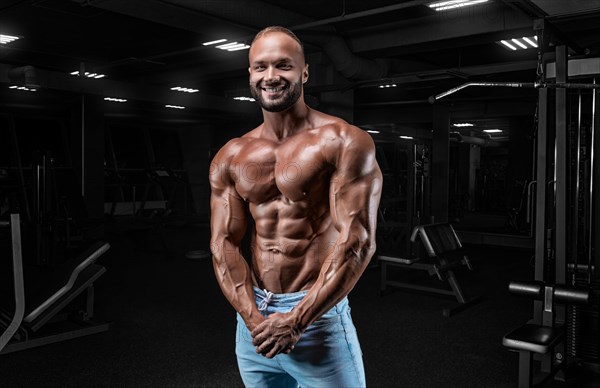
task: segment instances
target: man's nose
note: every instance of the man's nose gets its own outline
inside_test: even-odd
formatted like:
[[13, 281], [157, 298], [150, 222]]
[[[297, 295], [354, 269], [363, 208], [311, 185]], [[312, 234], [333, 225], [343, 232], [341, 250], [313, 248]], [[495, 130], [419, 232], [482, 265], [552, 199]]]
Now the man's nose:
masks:
[[267, 68], [266, 81], [271, 82], [277, 82], [279, 79], [279, 75], [276, 68], [272, 67]]

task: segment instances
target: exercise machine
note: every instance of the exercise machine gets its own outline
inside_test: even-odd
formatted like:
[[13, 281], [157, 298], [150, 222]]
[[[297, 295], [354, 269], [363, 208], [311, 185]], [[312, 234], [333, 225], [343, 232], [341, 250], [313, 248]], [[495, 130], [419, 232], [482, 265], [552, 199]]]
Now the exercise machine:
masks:
[[[12, 271], [3, 271], [4, 274], [12, 273], [13, 292], [3, 292], [3, 297], [12, 294], [14, 298], [12, 313], [3, 306], [12, 304], [3, 298], [0, 308], [0, 329], [3, 333], [0, 337], [0, 354], [12, 352], [101, 332], [109, 329], [110, 323], [102, 323], [94, 321], [94, 282], [107, 271], [103, 266], [96, 264], [97, 259], [110, 249], [110, 244], [101, 241], [93, 244], [74, 258], [61, 266], [51, 270], [46, 267], [36, 267], [43, 270], [40, 277], [31, 272], [24, 274], [20, 226], [20, 218], [18, 214], [11, 214], [10, 221], [1, 223], [2, 229], [10, 227], [10, 244], [12, 260]], [[8, 266], [8, 262], [1, 262], [2, 267]], [[81, 309], [77, 302], [83, 305]]]
[[[461, 242], [450, 223], [437, 223], [435, 224], [421, 225], [414, 228], [410, 239], [414, 243], [419, 239], [425, 249], [427, 256], [423, 258], [417, 255], [410, 255], [406, 257], [398, 257], [382, 255], [378, 255], [378, 260], [381, 266], [381, 283], [380, 293], [385, 293], [390, 286], [450, 296], [454, 296], [457, 300], [458, 304], [443, 309], [443, 316], [448, 317], [480, 301], [478, 297], [468, 298], [463, 291], [453, 269], [464, 267], [473, 270], [468, 257], [463, 250]], [[447, 288], [394, 280], [388, 278], [388, 270], [389, 266], [409, 270], [425, 271], [431, 276], [436, 275], [439, 281], [447, 284]]]
[[558, 352], [554, 353], [556, 347], [565, 341], [565, 331], [562, 324], [557, 324], [555, 318], [556, 307], [562, 304], [577, 305], [587, 305], [591, 300], [591, 291], [587, 289], [581, 289], [571, 286], [546, 284], [542, 282], [520, 282], [514, 281], [509, 283], [509, 292], [516, 295], [533, 299], [543, 304], [542, 321], [538, 323], [527, 323], [505, 335], [502, 342], [505, 347], [519, 352], [519, 371], [518, 384], [519, 388], [531, 387], [534, 381], [533, 356], [553, 354], [554, 358], [546, 357], [542, 369], [545, 373], [534, 383], [541, 384], [548, 380], [566, 366], [562, 361], [563, 355]]

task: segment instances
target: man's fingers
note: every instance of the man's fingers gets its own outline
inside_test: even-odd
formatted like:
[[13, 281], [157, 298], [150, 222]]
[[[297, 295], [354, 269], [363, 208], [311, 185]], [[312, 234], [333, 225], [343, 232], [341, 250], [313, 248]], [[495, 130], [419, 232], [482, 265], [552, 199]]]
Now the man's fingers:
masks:
[[268, 334], [266, 333], [261, 333], [254, 336], [253, 337], [253, 341], [252, 341], [254, 346], [258, 346], [262, 344], [268, 337]]
[[255, 327], [251, 332], [252, 337], [254, 338], [261, 333], [262, 333], [267, 325], [267, 321], [265, 320]]
[[258, 346], [257, 345], [256, 352], [261, 354], [264, 355], [270, 351], [272, 347], [276, 344], [274, 340], [271, 338], [269, 338], [265, 340]]
[[285, 349], [286, 345], [282, 345], [280, 341], [277, 341], [271, 349], [265, 354], [266, 353], [262, 353], [265, 357], [269, 358], [273, 358], [275, 356], [279, 353], [282, 353]]

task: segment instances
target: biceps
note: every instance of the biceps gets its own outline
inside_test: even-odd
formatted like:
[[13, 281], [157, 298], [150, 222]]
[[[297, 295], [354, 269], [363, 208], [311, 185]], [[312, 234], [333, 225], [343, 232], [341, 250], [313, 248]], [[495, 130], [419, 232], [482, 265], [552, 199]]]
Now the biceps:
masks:
[[379, 174], [375, 173], [351, 180], [338, 179], [333, 181], [331, 191], [331, 213], [336, 226], [340, 232], [366, 232], [366, 236], [370, 236], [374, 233], [376, 226], [376, 214], [379, 202], [381, 187], [381, 181]]

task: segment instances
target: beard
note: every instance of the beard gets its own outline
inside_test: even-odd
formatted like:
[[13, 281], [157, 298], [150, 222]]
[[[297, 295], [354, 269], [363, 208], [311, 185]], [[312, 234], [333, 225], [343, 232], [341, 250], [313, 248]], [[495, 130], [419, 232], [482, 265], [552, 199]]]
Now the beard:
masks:
[[[250, 90], [252, 95], [263, 109], [269, 112], [281, 112], [288, 109], [296, 103], [300, 97], [302, 92], [302, 84], [299, 80], [298, 82], [289, 82], [283, 93], [283, 95], [275, 99], [265, 99], [263, 96], [261, 86], [258, 84], [250, 84]], [[286, 86], [284, 82], [281, 86]]]

